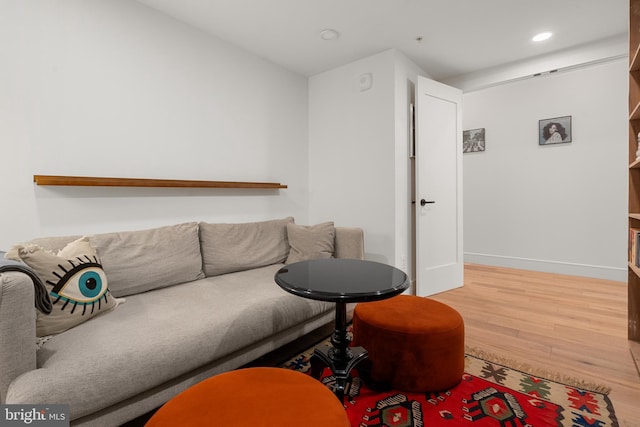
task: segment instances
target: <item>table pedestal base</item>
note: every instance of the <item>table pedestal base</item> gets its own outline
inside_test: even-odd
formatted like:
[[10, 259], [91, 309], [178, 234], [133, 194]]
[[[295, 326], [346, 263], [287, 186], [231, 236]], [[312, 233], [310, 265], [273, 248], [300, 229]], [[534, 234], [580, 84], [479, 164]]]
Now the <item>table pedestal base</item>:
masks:
[[336, 380], [334, 392], [342, 403], [347, 385], [351, 381], [350, 372], [356, 365], [367, 358], [368, 354], [367, 350], [361, 347], [353, 347], [349, 349], [346, 361], [336, 359], [334, 355], [335, 349], [331, 347], [326, 346], [315, 349], [311, 361], [311, 375], [315, 378], [319, 378], [322, 372], [323, 366], [328, 366], [331, 370]]
[[349, 347], [350, 340], [347, 336], [346, 325], [346, 305], [342, 302], [337, 302], [335, 308], [336, 315], [334, 332], [331, 338], [332, 347], [326, 346], [315, 349], [311, 361], [311, 375], [315, 378], [319, 378], [323, 367], [322, 363], [330, 368], [336, 380], [334, 392], [342, 403], [347, 384], [350, 382], [350, 372], [356, 365], [367, 358], [368, 352], [362, 347]]

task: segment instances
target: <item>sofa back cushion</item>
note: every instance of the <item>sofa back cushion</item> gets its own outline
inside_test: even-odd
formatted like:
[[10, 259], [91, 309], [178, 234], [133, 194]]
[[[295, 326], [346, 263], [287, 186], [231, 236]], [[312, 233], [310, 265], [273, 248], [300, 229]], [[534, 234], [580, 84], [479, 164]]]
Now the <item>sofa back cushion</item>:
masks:
[[334, 223], [330, 221], [310, 226], [291, 224], [287, 224], [287, 235], [290, 247], [289, 255], [286, 261], [287, 264], [306, 260], [323, 259], [333, 258], [335, 250], [335, 230]]
[[335, 250], [334, 255], [336, 258], [351, 259], [365, 259], [364, 244], [364, 232], [362, 228], [356, 227], [335, 227]]
[[207, 277], [245, 270], [283, 262], [287, 259], [289, 248], [287, 237], [286, 225], [294, 222], [293, 216], [281, 219], [250, 223], [228, 224], [223, 223], [213, 224], [200, 222], [200, 242], [201, 246], [204, 272]]
[[191, 281], [203, 278], [201, 253], [199, 245], [198, 222], [186, 223], [144, 230], [99, 234], [91, 236], [91, 241], [102, 261], [102, 264], [109, 281], [109, 288], [114, 296], [120, 297]]

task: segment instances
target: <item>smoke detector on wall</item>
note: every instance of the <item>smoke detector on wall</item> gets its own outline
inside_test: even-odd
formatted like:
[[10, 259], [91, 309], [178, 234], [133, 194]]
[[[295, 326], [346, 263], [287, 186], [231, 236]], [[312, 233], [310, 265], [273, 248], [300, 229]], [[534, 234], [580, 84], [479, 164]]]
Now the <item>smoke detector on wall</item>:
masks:
[[363, 73], [358, 77], [357, 82], [357, 86], [359, 91], [364, 91], [369, 90], [372, 86], [372, 73]]

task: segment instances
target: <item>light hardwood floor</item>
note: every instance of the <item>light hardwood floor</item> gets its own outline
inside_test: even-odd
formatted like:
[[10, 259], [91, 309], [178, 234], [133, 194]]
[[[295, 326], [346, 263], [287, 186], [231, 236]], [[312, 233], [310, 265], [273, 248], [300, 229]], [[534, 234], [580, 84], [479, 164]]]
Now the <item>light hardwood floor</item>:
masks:
[[611, 387], [609, 395], [621, 427], [640, 427], [640, 377], [630, 352], [627, 337], [627, 284], [620, 282], [478, 265], [466, 264], [463, 287], [432, 296], [432, 298], [447, 304], [459, 311], [464, 318], [466, 344], [538, 367]]

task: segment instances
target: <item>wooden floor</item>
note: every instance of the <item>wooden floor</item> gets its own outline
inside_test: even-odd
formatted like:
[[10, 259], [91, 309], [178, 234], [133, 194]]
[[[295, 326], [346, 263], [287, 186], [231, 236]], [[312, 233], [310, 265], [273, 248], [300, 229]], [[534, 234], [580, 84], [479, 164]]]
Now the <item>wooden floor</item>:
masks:
[[620, 424], [624, 427], [640, 427], [640, 377], [630, 352], [627, 337], [627, 283], [512, 269], [466, 264], [464, 286], [431, 297], [454, 307], [465, 319], [466, 344], [538, 367], [611, 387], [610, 397]]

